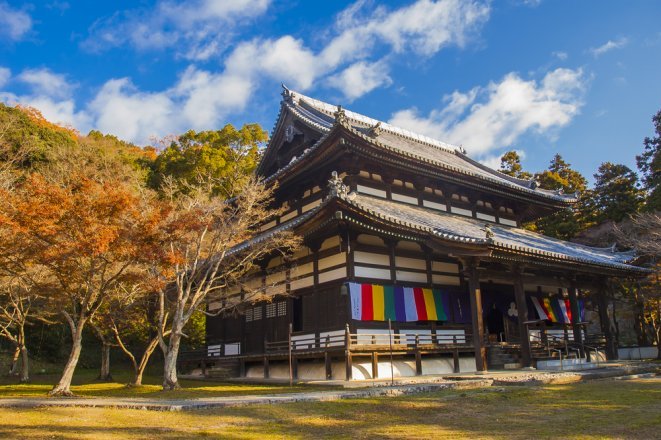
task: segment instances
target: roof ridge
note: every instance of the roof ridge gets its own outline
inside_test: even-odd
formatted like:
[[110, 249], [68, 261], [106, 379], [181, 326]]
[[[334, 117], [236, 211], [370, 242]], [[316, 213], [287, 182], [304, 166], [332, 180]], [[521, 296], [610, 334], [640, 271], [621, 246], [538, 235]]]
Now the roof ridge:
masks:
[[[344, 109], [346, 117], [356, 122], [372, 126], [380, 123], [380, 129], [400, 137], [422, 143], [432, 147], [453, 153], [459, 152], [461, 147], [426, 136], [401, 127], [396, 126], [384, 121], [381, 121], [353, 111]], [[302, 100], [316, 109], [333, 117], [338, 106], [313, 98], [298, 92], [286, 89], [293, 100]]]

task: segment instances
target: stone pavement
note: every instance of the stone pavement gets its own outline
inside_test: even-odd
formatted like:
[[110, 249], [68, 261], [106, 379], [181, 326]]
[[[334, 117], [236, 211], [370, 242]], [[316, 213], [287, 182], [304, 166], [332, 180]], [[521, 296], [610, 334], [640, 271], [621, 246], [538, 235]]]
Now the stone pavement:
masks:
[[[484, 374], [463, 374], [447, 376], [425, 376], [396, 379], [396, 385], [391, 385], [389, 381], [369, 381], [349, 382], [351, 389], [323, 391], [223, 397], [210, 397], [191, 399], [121, 398], [97, 398], [93, 397], [59, 398], [0, 398], [0, 408], [80, 407], [92, 407], [165, 411], [173, 411], [233, 407], [260, 404], [333, 401], [344, 399], [367, 398], [386, 396], [394, 396], [437, 391], [447, 389], [465, 389], [484, 388], [496, 385], [500, 386], [515, 385], [535, 385], [549, 383], [567, 383], [588, 380], [614, 378], [655, 377], [661, 369], [661, 363], [630, 362], [608, 363], [604, 368], [581, 371], [563, 372], [549, 372], [532, 370], [504, 371], [495, 371]], [[345, 381], [336, 384], [347, 384]]]

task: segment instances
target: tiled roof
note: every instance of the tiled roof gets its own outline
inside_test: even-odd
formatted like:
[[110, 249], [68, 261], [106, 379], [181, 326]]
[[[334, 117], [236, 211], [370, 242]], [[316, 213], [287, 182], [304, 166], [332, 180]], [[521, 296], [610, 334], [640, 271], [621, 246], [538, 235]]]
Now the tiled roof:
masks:
[[[374, 145], [435, 166], [488, 181], [490, 183], [507, 187], [527, 193], [534, 194], [560, 202], [572, 203], [578, 199], [572, 194], [563, 194], [536, 188], [532, 181], [512, 177], [492, 169], [468, 157], [457, 147], [368, 117], [357, 113], [345, 110], [349, 129]], [[285, 90], [289, 97], [282, 103], [297, 119], [324, 134], [328, 133], [336, 122], [335, 118], [336, 106], [311, 98], [296, 92]], [[379, 123], [379, 135], [369, 136], [369, 130]], [[291, 164], [275, 172], [278, 176], [282, 175]], [[304, 156], [311, 154], [319, 142], [304, 154]], [[294, 162], [300, 161], [302, 157], [296, 158]]]
[[357, 194], [346, 201], [359, 209], [379, 218], [411, 229], [429, 233], [442, 239], [466, 243], [483, 244], [491, 248], [546, 257], [554, 259], [565, 260], [629, 270], [639, 271], [644, 269], [626, 264], [635, 256], [628, 252], [614, 252], [610, 249], [590, 247], [541, 235], [524, 229], [497, 224], [488, 224], [493, 235], [489, 240], [486, 235], [485, 222], [475, 219], [383, 199], [361, 194]]

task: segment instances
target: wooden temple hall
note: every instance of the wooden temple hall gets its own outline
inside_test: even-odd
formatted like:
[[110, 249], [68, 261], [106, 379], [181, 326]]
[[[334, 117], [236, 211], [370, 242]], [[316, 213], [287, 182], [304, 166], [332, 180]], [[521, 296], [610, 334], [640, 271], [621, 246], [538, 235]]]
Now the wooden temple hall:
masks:
[[[257, 241], [285, 228], [303, 236], [305, 246], [289, 258], [276, 257], [259, 263], [262, 270], [245, 284], [251, 288], [263, 286], [273, 300], [246, 305], [239, 314], [207, 318], [206, 370], [224, 370], [240, 376], [305, 379], [367, 379], [432, 374], [479, 371], [495, 368], [543, 367], [553, 361], [587, 363], [617, 356], [617, 344], [608, 306], [612, 279], [638, 277], [646, 271], [630, 264], [635, 255], [553, 239], [521, 228], [522, 224], [573, 206], [578, 195], [539, 189], [534, 181], [512, 178], [472, 160], [462, 149], [284, 89], [279, 116], [257, 173], [278, 185], [277, 202], [286, 208], [284, 214], [263, 226]], [[219, 301], [209, 300], [208, 311], [218, 310]], [[229, 294], [242, 294], [239, 285]]]

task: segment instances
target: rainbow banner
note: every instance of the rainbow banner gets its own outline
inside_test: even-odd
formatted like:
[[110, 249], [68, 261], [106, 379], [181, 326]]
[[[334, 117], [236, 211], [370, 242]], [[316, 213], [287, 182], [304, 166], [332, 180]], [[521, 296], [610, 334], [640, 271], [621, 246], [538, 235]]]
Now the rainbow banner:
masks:
[[419, 321], [448, 321], [449, 301], [448, 294], [437, 289], [404, 287], [400, 286], [387, 286], [370, 284], [348, 283], [350, 294], [352, 314], [352, 319], [364, 321], [385, 321], [389, 320], [402, 322]]
[[[569, 299], [559, 298], [544, 298], [530, 297], [540, 319], [550, 320], [551, 322], [558, 323], [563, 323], [567, 324], [571, 323], [572, 315]], [[578, 301], [580, 316], [579, 320], [580, 322], [584, 321], [585, 312], [584, 307], [584, 301], [580, 298]]]

